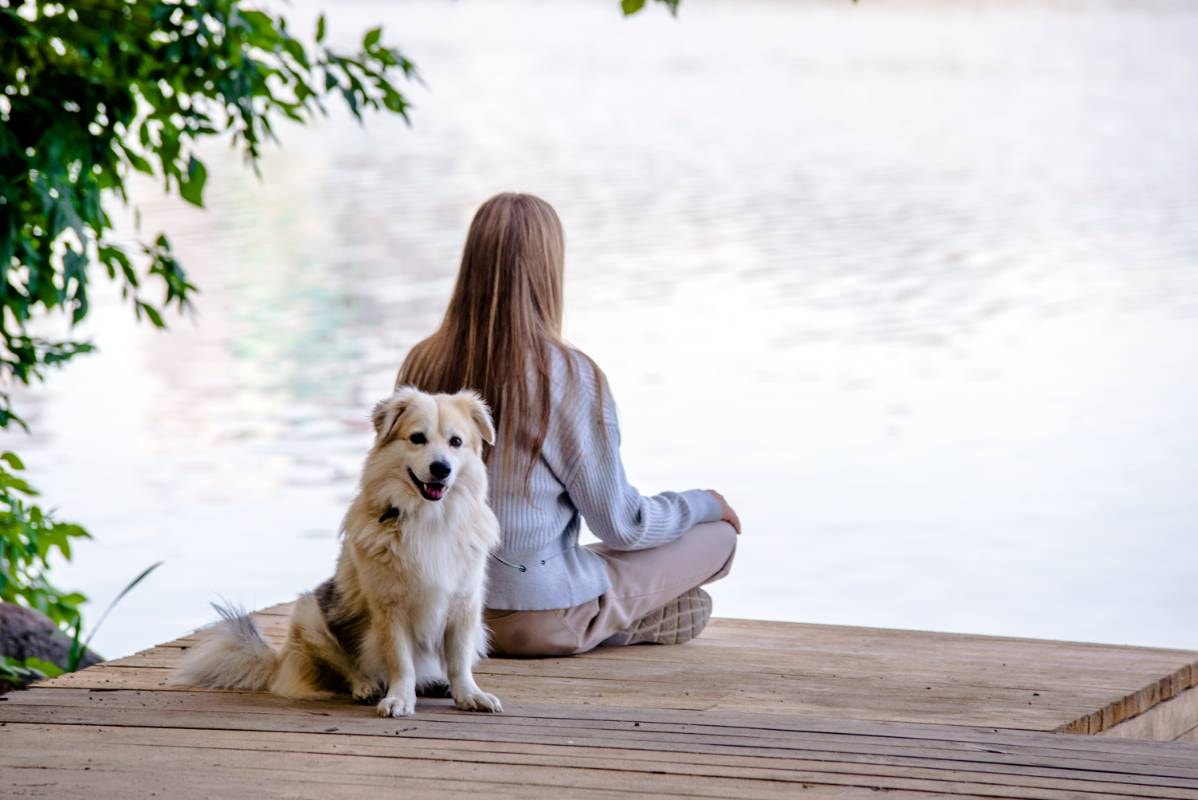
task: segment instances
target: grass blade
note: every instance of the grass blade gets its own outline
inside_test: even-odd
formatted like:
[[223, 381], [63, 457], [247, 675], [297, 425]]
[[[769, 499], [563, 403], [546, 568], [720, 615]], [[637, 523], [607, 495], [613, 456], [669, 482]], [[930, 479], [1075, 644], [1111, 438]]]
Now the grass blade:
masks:
[[[72, 647], [72, 662], [68, 671], [74, 671], [83, 654], [87, 649], [92, 639], [114, 607], [133, 589], [164, 563], [160, 561], [153, 564], [144, 570], [128, 584], [124, 588], [111, 602], [105, 610], [96, 624], [78, 649], [77, 654]], [[78, 629], [77, 628], [76, 641], [78, 637]]]

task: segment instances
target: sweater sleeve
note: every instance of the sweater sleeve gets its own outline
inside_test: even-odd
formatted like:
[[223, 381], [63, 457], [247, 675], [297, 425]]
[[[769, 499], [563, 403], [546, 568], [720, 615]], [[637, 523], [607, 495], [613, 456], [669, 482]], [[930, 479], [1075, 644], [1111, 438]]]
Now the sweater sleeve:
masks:
[[628, 482], [619, 452], [620, 436], [613, 400], [604, 382], [591, 388], [603, 393], [601, 419], [593, 399], [570, 405], [559, 418], [564, 435], [558, 439], [559, 472], [571, 500], [582, 515], [591, 531], [607, 546], [620, 550], [639, 550], [663, 545], [677, 538], [699, 523], [720, 520], [722, 510], [713, 496], [705, 490], [671, 491], [644, 497]]

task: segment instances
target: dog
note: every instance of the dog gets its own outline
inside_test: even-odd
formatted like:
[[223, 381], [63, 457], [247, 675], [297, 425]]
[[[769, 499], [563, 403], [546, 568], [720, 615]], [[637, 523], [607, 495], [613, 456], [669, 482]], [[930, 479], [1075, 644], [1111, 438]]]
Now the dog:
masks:
[[500, 713], [500, 699], [478, 688], [472, 668], [486, 652], [487, 638], [482, 618], [487, 558], [499, 541], [499, 523], [487, 503], [487, 477], [481, 449], [496, 440], [489, 406], [473, 391], [433, 395], [402, 386], [373, 410], [374, 442], [365, 461], [359, 489], [343, 520], [341, 550], [334, 576], [296, 600], [284, 646], [276, 652], [244, 611], [215, 606], [223, 619], [204, 631], [202, 641], [186, 653], [175, 679], [180, 683], [209, 687], [264, 690], [293, 699], [323, 699], [348, 690], [357, 702], [376, 702], [379, 716], [398, 717], [414, 714], [417, 690], [446, 682], [457, 709]]

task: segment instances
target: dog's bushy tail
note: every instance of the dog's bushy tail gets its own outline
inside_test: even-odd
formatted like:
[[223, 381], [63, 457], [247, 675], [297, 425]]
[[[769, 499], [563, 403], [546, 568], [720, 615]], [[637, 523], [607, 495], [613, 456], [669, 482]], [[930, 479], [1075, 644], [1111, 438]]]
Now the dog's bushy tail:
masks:
[[200, 632], [201, 641], [185, 653], [173, 677], [173, 682], [211, 688], [267, 690], [278, 661], [278, 654], [266, 640], [248, 613], [236, 605], [212, 605], [222, 619]]

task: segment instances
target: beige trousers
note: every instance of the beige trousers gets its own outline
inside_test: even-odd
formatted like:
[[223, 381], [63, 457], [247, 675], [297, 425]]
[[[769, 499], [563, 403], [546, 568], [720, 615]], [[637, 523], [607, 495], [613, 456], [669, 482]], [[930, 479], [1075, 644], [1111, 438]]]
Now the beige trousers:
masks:
[[619, 634], [638, 620], [691, 589], [721, 578], [729, 572], [736, 548], [737, 534], [727, 522], [701, 523], [671, 543], [646, 550], [618, 551], [599, 544], [587, 546], [604, 560], [612, 584], [609, 590], [597, 598], [572, 608], [537, 611], [486, 610], [485, 620], [492, 633], [491, 650], [494, 655], [516, 657], [559, 656], [585, 652], [605, 643], [620, 644]]

